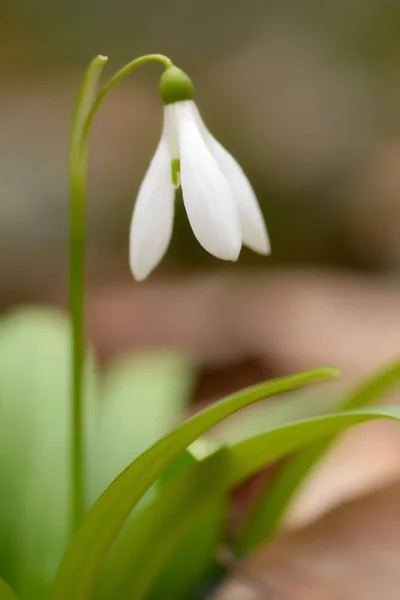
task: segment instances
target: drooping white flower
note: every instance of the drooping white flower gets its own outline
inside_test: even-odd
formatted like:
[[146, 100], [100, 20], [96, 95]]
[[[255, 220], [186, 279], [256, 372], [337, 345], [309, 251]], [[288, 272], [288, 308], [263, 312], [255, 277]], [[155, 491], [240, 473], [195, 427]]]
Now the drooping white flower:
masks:
[[269, 239], [261, 212], [253, 190], [245, 174], [237, 162], [210, 133], [204, 124], [193, 100], [193, 87], [190, 79], [177, 67], [169, 67], [164, 73], [160, 81], [160, 93], [165, 105], [163, 130], [160, 142], [139, 190], [132, 218], [130, 233], [130, 264], [133, 275], [138, 280], [143, 280], [159, 263], [167, 250], [173, 230], [175, 188], [181, 185], [184, 203], [191, 227], [198, 241], [208, 252], [221, 259], [235, 261], [239, 256], [242, 244], [261, 254], [267, 255], [270, 251]]

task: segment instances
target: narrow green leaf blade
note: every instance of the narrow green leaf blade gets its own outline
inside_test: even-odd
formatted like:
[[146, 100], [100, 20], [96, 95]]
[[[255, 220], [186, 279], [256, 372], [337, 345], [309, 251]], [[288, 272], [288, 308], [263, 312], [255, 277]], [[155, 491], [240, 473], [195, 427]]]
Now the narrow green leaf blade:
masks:
[[[157, 520], [157, 502], [163, 502], [163, 490], [166, 483], [196, 464], [196, 459], [191, 453], [196, 447], [196, 453], [204, 458], [204, 450], [199, 453], [199, 445], [205, 446], [207, 455], [216, 450], [215, 439], [219, 445], [223, 443], [231, 445], [263, 432], [267, 429], [316, 415], [321, 409], [321, 401], [325, 412], [333, 409], [334, 399], [325, 391], [322, 399], [319, 390], [306, 388], [302, 391], [272, 398], [267, 402], [256, 405], [232, 422], [219, 429], [209, 437], [199, 439], [187, 450], [180, 454], [158, 481], [161, 486], [148, 513], [137, 515], [125, 528], [115, 545], [100, 576], [99, 586], [96, 590], [96, 600], [107, 600], [112, 594], [120, 600], [125, 597], [130, 598], [135, 585], [136, 573], [144, 567], [140, 562], [144, 550], [153, 555], [154, 547], [159, 544], [160, 535], [174, 537], [177, 533], [177, 526], [169, 527], [170, 515], [164, 523]], [[210, 508], [205, 515], [187, 532], [181, 542], [177, 542], [177, 548], [157, 575], [149, 599], [160, 597], [161, 588], [166, 599], [180, 600], [189, 597], [189, 593], [179, 593], [185, 589], [194, 591], [207, 576], [208, 569], [215, 565], [215, 552], [209, 553], [208, 560], [204, 559], [202, 568], [198, 567], [199, 578], [194, 577], [189, 568], [181, 568], [182, 556], [189, 561], [192, 555], [198, 563], [199, 543], [211, 528], [218, 533], [227, 523], [215, 521], [219, 510]], [[221, 504], [221, 498], [217, 498], [216, 505]]]
[[0, 600], [17, 600], [17, 597], [13, 591], [5, 581], [0, 577]]
[[231, 419], [211, 433], [209, 437], [219, 443], [232, 445], [249, 437], [263, 432], [268, 428], [276, 427], [291, 422], [333, 412], [337, 407], [337, 388], [342, 389], [343, 385], [340, 380], [330, 385], [328, 390], [325, 386], [322, 394], [320, 388], [307, 388], [272, 398], [268, 402], [257, 404], [243, 414]]
[[[165, 512], [164, 497], [171, 498], [170, 489], [175, 489], [175, 482], [180, 480], [181, 476], [209, 457], [213, 452], [224, 453], [224, 448], [218, 447], [213, 443], [209, 445], [207, 440], [197, 440], [189, 449], [180, 454], [163, 476], [154, 499], [137, 513], [127, 525], [112, 550], [101, 573], [94, 600], [107, 600], [112, 596], [120, 600], [132, 598], [132, 594], [137, 592], [136, 586], [137, 574], [143, 568], [148, 571], [148, 557], [153, 555], [154, 549], [159, 545], [160, 537], [168, 536], [168, 547], [173, 547], [172, 553], [165, 555], [165, 563], [159, 573], [157, 562], [154, 578], [149, 580], [153, 584], [150, 598], [159, 598], [176, 600], [189, 597], [194, 588], [201, 583], [213, 566], [216, 548], [222, 536], [222, 529], [225, 524], [223, 516], [227, 506], [227, 496], [225, 492], [216, 495], [199, 519], [182, 537], [179, 525], [171, 527], [169, 510]], [[205, 456], [201, 447], [201, 456], [196, 456], [197, 445], [208, 445], [208, 452]], [[183, 515], [189, 509], [181, 504]], [[175, 535], [179, 541], [175, 544]], [[210, 478], [211, 491], [213, 486]]]
[[146, 599], [158, 574], [164, 567], [175, 548], [179, 545], [195, 523], [202, 519], [217, 498], [227, 493], [270, 462], [280, 459], [289, 453], [303, 447], [312, 442], [337, 433], [348, 427], [377, 418], [385, 418], [400, 420], [400, 406], [381, 409], [367, 409], [313, 418], [274, 428], [229, 447], [224, 447], [174, 480], [150, 503], [138, 514], [130, 525], [131, 531], [130, 541], [135, 545], [132, 552], [122, 557], [127, 562], [119, 567], [119, 572], [130, 572], [131, 576], [124, 583], [130, 582], [130, 588], [122, 590], [122, 595], [117, 595], [118, 600], [127, 600], [131, 598], [138, 600]]
[[[150, 578], [151, 582], [149, 600], [183, 600], [192, 596], [198, 586], [213, 573], [216, 555], [223, 533], [228, 502], [227, 494], [221, 494], [210, 502], [199, 518], [194, 521], [192, 527], [186, 527], [182, 537], [179, 536], [179, 528], [174, 530], [171, 545], [172, 550], [171, 555], [167, 557], [161, 569]], [[133, 597], [129, 595], [129, 600]]]
[[269, 396], [294, 389], [312, 382], [330, 379], [337, 376], [337, 370], [333, 368], [323, 368], [290, 377], [274, 380], [267, 383], [255, 386], [227, 398], [204, 410], [184, 423], [136, 459], [108, 488], [89, 512], [73, 539], [64, 557], [54, 584], [52, 599], [57, 600], [87, 600], [92, 593], [97, 575], [106, 557], [111, 545], [121, 530], [128, 516], [141, 498], [178, 455], [201, 435], [224, 419], [247, 406]]
[[[278, 528], [284, 515], [294, 496], [308, 475], [320, 460], [331, 447], [338, 436], [334, 436], [311, 445], [289, 459], [274, 482], [267, 485], [265, 489], [261, 491], [256, 503], [236, 539], [235, 544], [235, 551], [239, 554], [247, 553], [273, 535]], [[356, 409], [376, 403], [400, 384], [400, 362], [396, 361], [358, 386], [339, 403], [336, 410], [343, 411]]]
[[[201, 516], [186, 532], [182, 539], [175, 544], [172, 552], [161, 569], [153, 579], [150, 594], [148, 600], [183, 600], [191, 597], [198, 586], [213, 574], [216, 554], [227, 524], [229, 501], [228, 494], [224, 491], [213, 500]], [[203, 437], [197, 440], [185, 452], [193, 457], [192, 467], [197, 465], [214, 453], [224, 451], [222, 447], [209, 439]], [[158, 529], [158, 537], [154, 539], [152, 546], [156, 546], [163, 529]], [[132, 534], [130, 546], [137, 546], [136, 535]], [[181, 461], [182, 469], [182, 475], [188, 467]], [[163, 486], [159, 491], [159, 498], [163, 498]], [[152, 528], [145, 528], [150, 532]], [[177, 470], [174, 477], [178, 475]]]

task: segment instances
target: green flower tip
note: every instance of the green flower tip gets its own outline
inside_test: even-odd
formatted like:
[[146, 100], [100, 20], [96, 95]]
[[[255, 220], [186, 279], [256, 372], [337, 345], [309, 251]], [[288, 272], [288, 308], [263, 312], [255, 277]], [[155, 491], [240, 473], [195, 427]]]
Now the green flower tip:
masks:
[[164, 104], [170, 104], [193, 99], [194, 95], [194, 87], [191, 79], [186, 74], [186, 73], [176, 66], [172, 66], [167, 68], [166, 68], [159, 81], [159, 92]]

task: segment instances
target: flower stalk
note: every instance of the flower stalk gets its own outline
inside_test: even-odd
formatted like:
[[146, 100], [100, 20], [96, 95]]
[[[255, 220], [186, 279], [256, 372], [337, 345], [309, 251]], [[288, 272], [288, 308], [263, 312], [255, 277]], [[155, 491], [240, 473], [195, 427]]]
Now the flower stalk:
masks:
[[173, 64], [168, 57], [158, 54], [151, 54], [134, 59], [114, 75], [98, 93], [97, 89], [98, 83], [103, 68], [108, 58], [100, 55], [94, 58], [86, 71], [75, 107], [71, 130], [69, 162], [70, 190], [69, 247], [69, 308], [71, 319], [72, 335], [71, 356], [72, 372], [71, 401], [71, 525], [72, 533], [78, 527], [85, 510], [85, 466], [83, 388], [85, 353], [85, 248], [86, 228], [85, 224], [88, 151], [88, 135], [92, 121], [101, 103], [109, 91], [123, 78], [138, 67], [152, 61], [157, 61], [168, 67]]

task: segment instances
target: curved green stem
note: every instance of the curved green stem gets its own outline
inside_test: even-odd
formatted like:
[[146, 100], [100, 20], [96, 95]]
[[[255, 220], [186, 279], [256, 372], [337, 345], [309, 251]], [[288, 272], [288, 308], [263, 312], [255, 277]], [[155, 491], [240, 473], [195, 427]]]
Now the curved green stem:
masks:
[[84, 511], [84, 487], [85, 475], [84, 471], [83, 410], [82, 402], [83, 388], [84, 354], [84, 255], [85, 233], [85, 195], [87, 168], [87, 145], [85, 140], [84, 129], [87, 117], [96, 95], [97, 83], [103, 67], [107, 61], [107, 57], [97, 56], [89, 66], [85, 74], [80, 93], [76, 104], [72, 124], [70, 146], [70, 213], [69, 236], [69, 305], [72, 323], [72, 399], [71, 448], [71, 495], [72, 527], [74, 531], [81, 519]]
[[83, 397], [84, 349], [85, 328], [84, 324], [85, 239], [85, 213], [88, 148], [87, 140], [90, 126], [99, 106], [106, 95], [114, 85], [136, 68], [150, 61], [159, 61], [166, 67], [173, 65], [168, 57], [158, 54], [150, 54], [136, 59], [126, 65], [111, 78], [98, 93], [97, 84], [103, 68], [108, 59], [100, 55], [94, 58], [86, 71], [73, 116], [70, 143], [70, 213], [69, 236], [69, 306], [72, 323], [72, 417], [71, 444], [71, 491], [72, 529], [75, 530], [83, 515], [85, 507], [84, 436]]
[[161, 54], [149, 54], [137, 58], [128, 63], [123, 67], [112, 77], [108, 81], [98, 93], [94, 101], [91, 109], [87, 117], [84, 133], [87, 134], [93, 118], [104, 98], [114, 85], [118, 83], [123, 78], [137, 68], [149, 62], [157, 61], [163, 64], [167, 68], [173, 64], [169, 58]]

